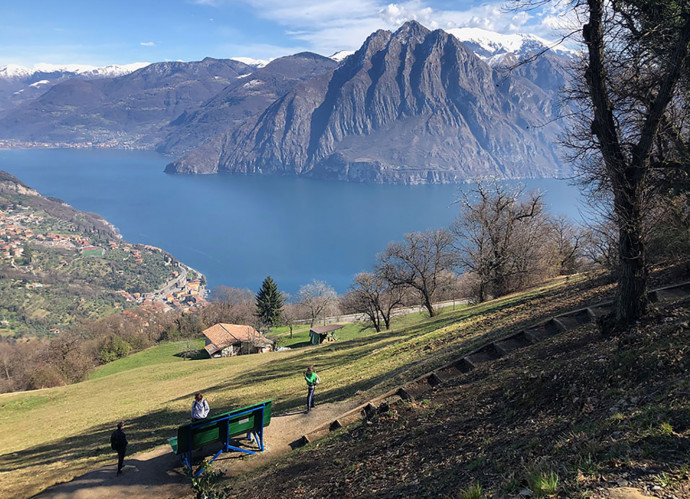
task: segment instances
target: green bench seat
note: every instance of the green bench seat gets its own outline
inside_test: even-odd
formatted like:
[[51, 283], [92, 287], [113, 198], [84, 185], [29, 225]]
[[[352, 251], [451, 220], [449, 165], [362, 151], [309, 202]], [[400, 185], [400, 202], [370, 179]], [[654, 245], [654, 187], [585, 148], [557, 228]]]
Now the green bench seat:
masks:
[[[259, 403], [183, 425], [178, 428], [177, 436], [169, 439], [168, 441], [174, 453], [180, 457], [186, 468], [192, 471], [192, 452], [206, 445], [221, 442], [223, 446], [208, 463], [213, 462], [221, 453], [234, 450], [254, 455], [255, 451], [230, 445], [230, 439], [245, 434], [256, 442], [260, 451], [264, 451], [263, 428], [270, 424], [273, 398]], [[204, 469], [201, 468], [192, 474], [197, 477]]]

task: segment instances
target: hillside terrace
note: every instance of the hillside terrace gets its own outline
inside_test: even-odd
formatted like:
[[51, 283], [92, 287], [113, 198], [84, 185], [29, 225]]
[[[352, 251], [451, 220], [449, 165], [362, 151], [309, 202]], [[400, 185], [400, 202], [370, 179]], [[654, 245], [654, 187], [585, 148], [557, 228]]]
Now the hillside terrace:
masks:
[[[107, 251], [121, 250], [130, 255], [136, 263], [143, 263], [145, 254], [163, 253], [162, 249], [149, 245], [139, 245], [111, 240], [102, 246], [98, 246], [88, 236], [77, 233], [62, 233], [54, 231], [42, 231], [41, 226], [47, 219], [18, 206], [0, 211], [0, 262], [4, 261], [12, 266], [16, 264], [14, 259], [23, 257], [26, 244], [31, 243], [38, 247], [62, 249], [79, 251], [79, 257], [103, 257]], [[131, 294], [123, 290], [118, 291], [125, 301], [140, 304], [158, 301], [164, 303], [166, 307], [186, 310], [205, 302], [204, 296], [205, 291], [199, 280], [179, 282], [179, 287], [174, 293], [155, 299], [156, 293], [144, 294], [135, 293]], [[174, 269], [173, 260], [166, 260], [166, 265], [171, 266], [170, 279], [179, 279], [180, 272]], [[68, 232], [78, 230], [70, 224], [63, 229]], [[28, 283], [34, 287], [44, 287], [39, 283]], [[66, 265], [66, 261], [62, 259], [61, 264]]]

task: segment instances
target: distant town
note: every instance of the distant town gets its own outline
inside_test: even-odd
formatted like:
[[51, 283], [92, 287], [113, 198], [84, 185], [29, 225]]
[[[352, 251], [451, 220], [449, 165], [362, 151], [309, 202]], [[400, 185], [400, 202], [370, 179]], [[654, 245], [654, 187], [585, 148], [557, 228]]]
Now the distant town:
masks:
[[[179, 309], [184, 310], [203, 304], [207, 293], [203, 276], [166, 254], [162, 249], [149, 245], [134, 244], [120, 241], [110, 240], [104, 245], [97, 245], [89, 236], [77, 232], [76, 228], [67, 223], [58, 231], [45, 225], [55, 222], [54, 218], [50, 220], [22, 206], [16, 205], [0, 211], [0, 261], [13, 268], [20, 266], [32, 266], [26, 252], [31, 253], [30, 246], [76, 251], [80, 257], [104, 257], [108, 251], [120, 250], [125, 254], [124, 259], [131, 258], [134, 262], [143, 263], [145, 255], [157, 253], [165, 255], [165, 265], [170, 267], [169, 279], [157, 290], [147, 293], [129, 292], [123, 289], [115, 291], [127, 302], [143, 305], [159, 302], [163, 304], [163, 309]], [[25, 285], [30, 288], [41, 288], [51, 285], [38, 282], [32, 282]], [[65, 258], [58, 263], [63, 266], [69, 263]], [[116, 303], [116, 308], [121, 308], [122, 304]]]
[[129, 138], [116, 137], [114, 138], [106, 138], [96, 142], [92, 141], [78, 142], [48, 141], [30, 141], [7, 139], [0, 139], [0, 150], [22, 149], [26, 148], [49, 149], [61, 149], [65, 148], [74, 149], [104, 148], [102, 149], [114, 148], [128, 150], [152, 149], [152, 146], [143, 145], [139, 145], [135, 139]]

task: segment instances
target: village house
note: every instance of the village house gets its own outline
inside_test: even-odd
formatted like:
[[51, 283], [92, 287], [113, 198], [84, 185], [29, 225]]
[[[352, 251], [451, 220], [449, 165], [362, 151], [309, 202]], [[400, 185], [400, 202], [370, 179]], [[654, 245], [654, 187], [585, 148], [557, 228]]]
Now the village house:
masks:
[[252, 327], [247, 325], [240, 325], [219, 323], [203, 331], [206, 341], [205, 349], [211, 358], [226, 357], [245, 354], [264, 353], [274, 350], [274, 342], [266, 338]]

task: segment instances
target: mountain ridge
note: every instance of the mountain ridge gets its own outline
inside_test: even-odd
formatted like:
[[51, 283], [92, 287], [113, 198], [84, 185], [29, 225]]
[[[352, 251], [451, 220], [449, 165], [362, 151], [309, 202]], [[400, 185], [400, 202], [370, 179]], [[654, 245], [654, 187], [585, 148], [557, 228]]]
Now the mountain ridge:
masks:
[[[234, 132], [207, 145], [204, 151], [196, 151], [169, 164], [165, 171], [176, 173], [205, 173], [290, 174], [362, 182], [438, 183], [457, 182], [480, 177], [518, 178], [553, 175], [562, 172], [554, 146], [556, 128], [527, 132], [530, 123], [555, 114], [553, 91], [547, 92], [522, 76], [498, 74], [455, 37], [442, 30], [430, 31], [417, 22], [408, 22], [395, 32], [379, 30], [369, 36], [358, 50], [330, 73], [303, 82]], [[208, 156], [216, 153], [219, 157], [216, 163]]]
[[150, 148], [160, 137], [162, 127], [186, 111], [196, 107], [219, 92], [238, 76], [251, 72], [252, 67], [238, 61], [207, 58], [192, 63], [176, 62], [153, 63], [121, 77], [96, 79], [69, 79], [52, 87], [38, 98], [5, 113], [0, 123], [0, 133], [4, 138], [28, 142], [54, 142], [111, 145], [121, 147]]

